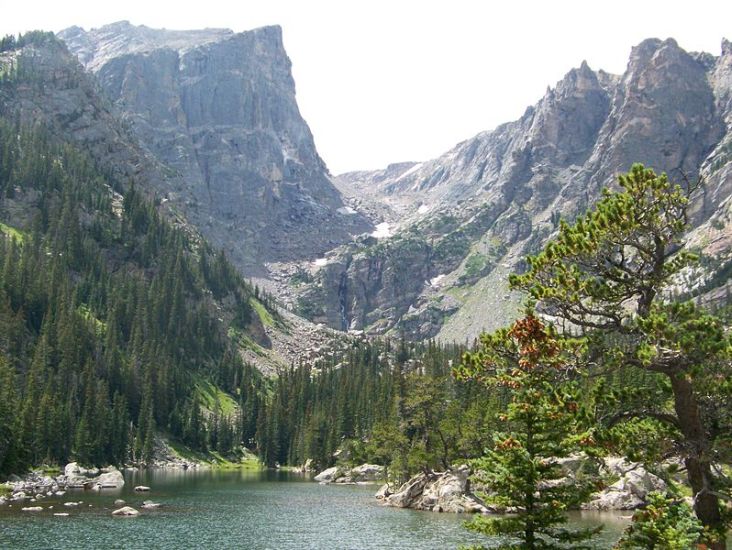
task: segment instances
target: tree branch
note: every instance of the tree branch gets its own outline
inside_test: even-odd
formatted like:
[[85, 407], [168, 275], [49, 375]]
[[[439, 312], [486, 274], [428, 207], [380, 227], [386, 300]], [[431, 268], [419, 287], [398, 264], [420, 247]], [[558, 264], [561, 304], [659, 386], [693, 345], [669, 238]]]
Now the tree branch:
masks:
[[616, 414], [604, 419], [606, 423], [607, 427], [612, 427], [625, 420], [628, 420], [634, 418], [652, 418], [670, 425], [678, 429], [680, 429], [679, 421], [675, 415], [668, 413], [663, 413], [654, 411], [644, 410], [642, 411], [628, 411]]

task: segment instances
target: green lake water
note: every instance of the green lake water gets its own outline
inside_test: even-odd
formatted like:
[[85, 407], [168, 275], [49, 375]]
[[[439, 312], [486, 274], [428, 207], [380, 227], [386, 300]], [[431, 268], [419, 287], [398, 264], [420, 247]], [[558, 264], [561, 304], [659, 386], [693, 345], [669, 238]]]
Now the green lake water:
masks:
[[[68, 492], [64, 497], [43, 499], [37, 503], [0, 507], [0, 549], [226, 549], [447, 549], [478, 543], [489, 545], [489, 541], [466, 530], [462, 525], [467, 516], [433, 513], [383, 507], [372, 497], [378, 486], [319, 485], [302, 476], [283, 472], [198, 471], [157, 471], [125, 472], [126, 484], [122, 490]], [[626, 522], [619, 513], [577, 513], [572, 518], [573, 523], [606, 524], [605, 533], [596, 548], [610, 548]], [[112, 517], [113, 503], [119, 497], [138, 510], [144, 499], [164, 504], [157, 510], [142, 510], [139, 517]], [[44, 506], [44, 511], [35, 513], [20, 512], [21, 506]], [[152, 487], [151, 493], [133, 493], [134, 485], [146, 485]], [[78, 508], [66, 508], [63, 501], [84, 501]], [[54, 517], [53, 512], [68, 512], [70, 517]]]

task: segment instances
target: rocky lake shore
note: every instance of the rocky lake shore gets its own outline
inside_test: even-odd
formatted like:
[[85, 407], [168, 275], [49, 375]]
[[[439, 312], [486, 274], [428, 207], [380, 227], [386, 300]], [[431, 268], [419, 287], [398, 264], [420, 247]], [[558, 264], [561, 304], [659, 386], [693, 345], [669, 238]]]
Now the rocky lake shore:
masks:
[[[471, 487], [470, 478], [471, 470], [466, 464], [443, 472], [420, 472], [398, 487], [384, 483], [374, 497], [387, 506], [437, 512], [460, 513], [504, 513], [508, 511], [488, 504]], [[635, 510], [645, 505], [649, 492], [666, 492], [668, 488], [666, 481], [640, 464], [631, 462], [619, 457], [605, 457], [599, 464], [601, 474], [608, 482], [603, 489], [592, 495], [591, 499], [581, 507], [585, 510], [607, 511], [618, 510]], [[350, 468], [336, 465], [321, 472], [312, 479], [323, 484], [358, 484], [385, 481], [384, 467], [370, 463]], [[574, 456], [558, 460], [567, 476], [560, 482], [572, 484], [587, 461], [586, 457]]]

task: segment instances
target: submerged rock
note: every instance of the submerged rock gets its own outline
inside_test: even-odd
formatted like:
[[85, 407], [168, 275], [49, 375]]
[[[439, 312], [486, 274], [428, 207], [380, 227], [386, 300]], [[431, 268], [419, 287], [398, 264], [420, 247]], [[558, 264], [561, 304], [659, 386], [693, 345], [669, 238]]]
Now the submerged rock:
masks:
[[151, 490], [150, 487], [141, 485], [139, 486], [134, 487], [134, 491], [137, 492], [148, 492]]
[[112, 511], [112, 515], [117, 516], [137, 516], [141, 513], [139, 511], [129, 506], [125, 506], [125, 507]]

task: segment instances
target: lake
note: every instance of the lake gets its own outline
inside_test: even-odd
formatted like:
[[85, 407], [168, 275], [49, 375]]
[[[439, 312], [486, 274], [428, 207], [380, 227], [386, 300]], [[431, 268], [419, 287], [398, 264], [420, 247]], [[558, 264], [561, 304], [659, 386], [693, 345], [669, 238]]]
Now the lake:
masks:
[[[467, 530], [462, 525], [467, 516], [433, 513], [383, 507], [372, 497], [379, 486], [320, 485], [299, 474], [280, 472], [154, 470], [125, 472], [126, 486], [120, 490], [70, 492], [60, 498], [47, 498], [33, 504], [0, 506], [0, 548], [37, 549], [196, 549], [201, 548], [282, 549], [446, 549], [481, 543], [488, 546], [490, 541]], [[610, 548], [627, 521], [620, 516], [628, 513], [578, 513], [572, 516], [573, 523], [606, 524], [605, 533], [596, 548]], [[139, 510], [143, 500], [152, 500], [165, 506], [156, 510], [142, 510], [139, 517], [112, 517], [113, 503], [118, 497]], [[42, 505], [45, 510], [37, 513], [21, 512], [20, 507]], [[134, 485], [146, 485], [152, 487], [151, 493], [133, 493]], [[66, 508], [63, 501], [84, 501], [78, 508]], [[70, 517], [53, 517], [53, 512], [68, 512]]]

